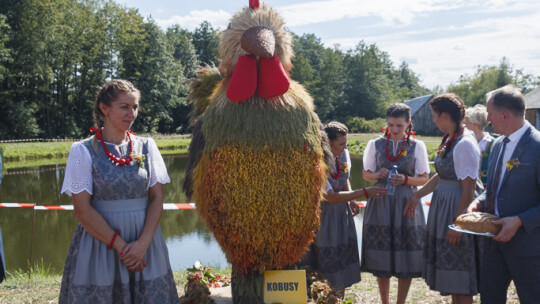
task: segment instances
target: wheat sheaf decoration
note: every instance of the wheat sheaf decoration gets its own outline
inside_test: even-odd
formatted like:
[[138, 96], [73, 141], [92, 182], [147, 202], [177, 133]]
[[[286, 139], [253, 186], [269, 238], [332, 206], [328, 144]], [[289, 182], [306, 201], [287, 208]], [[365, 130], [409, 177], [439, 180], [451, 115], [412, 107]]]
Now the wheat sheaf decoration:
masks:
[[[319, 226], [320, 204], [321, 195], [332, 159], [322, 133], [320, 120], [314, 111], [313, 100], [303, 86], [288, 77], [292, 55], [292, 36], [285, 30], [283, 19], [270, 7], [252, 0], [249, 5], [231, 17], [231, 26], [220, 35], [221, 79], [214, 87], [202, 114], [195, 118], [188, 168], [184, 188], [190, 199], [197, 204], [197, 212], [212, 232], [231, 263], [235, 273], [247, 273], [272, 269], [280, 269], [298, 261], [311, 243]], [[236, 76], [252, 75], [253, 67], [255, 63], [256, 88], [231, 87]], [[278, 87], [272, 87], [274, 76], [280, 78]], [[267, 46], [269, 40], [275, 46]], [[239, 63], [244, 55], [245, 63]], [[194, 89], [200, 88], [195, 82]], [[259, 52], [259, 46], [265, 49]], [[248, 43], [242, 40], [251, 39]]]

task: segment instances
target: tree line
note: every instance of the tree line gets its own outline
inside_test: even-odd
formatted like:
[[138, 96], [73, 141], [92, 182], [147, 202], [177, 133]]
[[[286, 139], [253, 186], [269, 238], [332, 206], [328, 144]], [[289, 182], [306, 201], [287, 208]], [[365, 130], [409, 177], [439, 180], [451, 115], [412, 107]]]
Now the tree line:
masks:
[[[132, 81], [141, 91], [141, 110], [133, 129], [138, 132], [189, 133], [188, 79], [194, 77], [197, 65], [219, 65], [218, 53], [219, 31], [205, 20], [192, 32], [177, 25], [162, 30], [152, 18], [145, 18], [135, 9], [126, 7], [109, 0], [3, 0], [0, 4], [0, 122], [0, 139], [45, 137], [50, 138], [78, 138], [87, 136], [89, 127], [93, 125], [92, 105], [96, 89], [108, 79], [123, 78]], [[421, 85], [421, 79], [403, 62], [399, 67], [395, 67], [388, 54], [372, 44], [361, 41], [352, 49], [343, 52], [338, 46], [326, 47], [313, 33], [300, 36], [294, 34], [294, 68], [290, 76], [303, 84], [314, 98], [317, 112], [323, 122], [338, 120], [351, 124], [353, 132], [376, 129], [383, 119], [388, 104], [442, 91], [440, 87], [429, 89]], [[500, 66], [479, 68], [474, 76], [463, 76], [449, 87], [471, 104], [478, 103], [488, 87], [494, 89], [500, 83], [512, 83], [531, 87], [539, 83], [537, 77], [514, 70], [507, 60], [503, 59]]]

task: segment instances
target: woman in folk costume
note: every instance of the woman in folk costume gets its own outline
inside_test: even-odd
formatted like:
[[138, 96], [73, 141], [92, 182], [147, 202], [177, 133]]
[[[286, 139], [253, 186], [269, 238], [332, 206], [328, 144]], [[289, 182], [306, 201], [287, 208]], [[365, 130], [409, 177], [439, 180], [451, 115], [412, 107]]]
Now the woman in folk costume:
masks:
[[353, 216], [360, 210], [354, 199], [365, 197], [371, 197], [377, 199], [381, 197], [386, 193], [386, 188], [374, 187], [352, 190], [349, 179], [351, 167], [351, 162], [347, 145], [347, 138], [348, 130], [346, 126], [338, 122], [330, 122], [324, 128], [329, 140], [331, 150], [335, 160], [335, 165], [327, 181], [327, 186], [323, 195], [325, 200], [321, 204], [321, 225], [314, 242], [310, 247], [310, 251], [305, 255], [301, 264], [308, 264], [314, 269], [321, 272], [337, 292], [339, 296], [343, 296], [344, 289], [360, 281], [360, 266], [357, 237]]
[[377, 181], [376, 185], [386, 187], [390, 170], [396, 164], [398, 168], [398, 173], [390, 178], [390, 182], [396, 187], [393, 195], [386, 195], [380, 200], [369, 199], [364, 215], [363, 228], [362, 261], [362, 270], [374, 274], [377, 278], [382, 303], [389, 303], [390, 276], [398, 277], [398, 288], [397, 303], [405, 303], [412, 278], [421, 277], [423, 265], [423, 240], [425, 229], [425, 219], [421, 204], [417, 206], [414, 218], [409, 218], [403, 215], [403, 210], [412, 194], [417, 191], [417, 186], [424, 185], [428, 180], [430, 171], [425, 143], [412, 137], [412, 128], [410, 108], [403, 103], [390, 105], [387, 110], [387, 126], [385, 136], [369, 141], [364, 152], [363, 160], [364, 164], [363, 177], [369, 181]]
[[421, 197], [433, 192], [426, 228], [426, 232], [424, 248], [424, 264], [423, 276], [428, 286], [433, 290], [439, 291], [443, 295], [452, 295], [452, 302], [457, 304], [466, 303], [472, 303], [472, 297], [478, 293], [479, 260], [478, 242], [475, 236], [454, 231], [448, 228], [459, 214], [464, 213], [474, 197], [479, 174], [480, 156], [480, 151], [473, 133], [466, 129], [462, 124], [465, 113], [464, 102], [456, 95], [451, 93], [439, 95], [430, 101], [433, 120], [440, 130], [445, 133], [435, 159], [435, 165], [437, 172], [426, 185], [412, 196], [404, 211], [410, 217], [414, 216], [416, 209]]
[[487, 118], [488, 114], [485, 106], [478, 104], [473, 107], [465, 109], [465, 118], [464, 123], [466, 128], [474, 133], [474, 135], [478, 143], [478, 145], [482, 154], [480, 168], [480, 175], [484, 188], [486, 188], [488, 164], [489, 157], [494, 139], [489, 133], [484, 131], [488, 124]]
[[104, 122], [103, 127], [97, 129], [91, 128], [95, 135], [87, 139], [73, 144], [69, 154], [62, 191], [72, 197], [75, 215], [79, 220], [66, 260], [62, 281], [59, 303], [178, 303], [178, 297], [169, 261], [168, 252], [159, 226], [163, 205], [162, 184], [170, 182], [165, 165], [153, 139], [135, 136], [129, 130], [137, 116], [140, 93], [130, 82], [123, 80], [111, 80], [103, 85], [98, 92], [94, 105], [94, 113], [97, 128], [99, 118]]

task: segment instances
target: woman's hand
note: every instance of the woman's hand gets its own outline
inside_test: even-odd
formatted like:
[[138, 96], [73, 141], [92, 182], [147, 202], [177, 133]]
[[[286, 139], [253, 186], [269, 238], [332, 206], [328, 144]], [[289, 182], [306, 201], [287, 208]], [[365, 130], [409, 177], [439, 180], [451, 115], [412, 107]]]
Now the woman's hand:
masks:
[[367, 194], [368, 192], [368, 197], [371, 198], [378, 199], [385, 195], [386, 195], [387, 190], [386, 188], [378, 187], [375, 186], [373, 187], [366, 188]]
[[448, 243], [454, 245], [458, 245], [460, 241], [461, 235], [463, 233], [455, 231], [451, 229], [449, 229], [447, 233], [446, 239]]
[[360, 209], [360, 208], [356, 202], [355, 200], [351, 200], [350, 202], [349, 200], [349, 204], [353, 217], [357, 215], [359, 213]]
[[403, 216], [406, 216], [410, 218], [414, 218], [416, 208], [420, 202], [420, 198], [418, 196], [416, 192], [410, 197], [410, 198], [404, 209], [403, 214]]
[[377, 179], [385, 179], [387, 178], [390, 171], [389, 170], [385, 168], [381, 168], [377, 173]]
[[120, 256], [121, 261], [127, 266], [130, 271], [141, 272], [146, 265], [144, 258], [144, 256], [148, 248], [148, 245], [143, 243], [141, 240], [137, 240], [126, 245], [123, 249]]
[[403, 185], [405, 183], [406, 179], [404, 174], [395, 174], [390, 177], [390, 183], [394, 185]]

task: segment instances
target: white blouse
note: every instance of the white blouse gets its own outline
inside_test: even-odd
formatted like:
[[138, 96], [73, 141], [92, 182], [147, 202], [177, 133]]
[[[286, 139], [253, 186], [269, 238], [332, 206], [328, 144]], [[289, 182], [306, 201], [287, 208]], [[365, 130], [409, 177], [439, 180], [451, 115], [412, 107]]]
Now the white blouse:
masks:
[[488, 143], [494, 140], [494, 139], [488, 132], [484, 132], [484, 136], [478, 143], [479, 147], [481, 152], [485, 151], [486, 147]]
[[[415, 158], [415, 170], [416, 174], [421, 175], [425, 173], [430, 173], [430, 169], [427, 152], [427, 149], [424, 142], [420, 140], [415, 140], [416, 146], [414, 154]], [[366, 146], [363, 155], [363, 160], [364, 170], [368, 171], [375, 172], [377, 168], [376, 161], [376, 149], [375, 142], [377, 139], [373, 140], [370, 140]], [[395, 156], [397, 147], [401, 147], [400, 143], [404, 140], [399, 140], [397, 145], [393, 147]]]
[[[61, 193], [65, 193], [71, 197], [74, 192], [74, 195], [86, 190], [89, 194], [93, 194], [92, 163], [92, 159], [88, 150], [81, 141], [73, 143], [69, 153], [65, 171], [65, 174]], [[148, 138], [148, 151], [147, 158], [151, 168], [150, 187], [154, 186], [158, 182], [162, 184], [169, 183], [170, 181], [165, 164], [155, 142], [152, 138]]]
[[[352, 164], [350, 157], [350, 153], [349, 153], [348, 149], [345, 149], [343, 153], [345, 154], [345, 163], [349, 171], [350, 172]], [[327, 178], [325, 191], [327, 194], [329, 190], [333, 188], [332, 187], [328, 179]], [[334, 173], [337, 174], [337, 172]]]
[[[468, 177], [475, 179], [479, 178], [480, 163], [481, 153], [473, 133], [472, 136], [464, 136], [454, 147], [453, 155], [454, 159], [454, 167], [458, 180], [462, 180]], [[472, 131], [464, 130], [468, 133]]]

